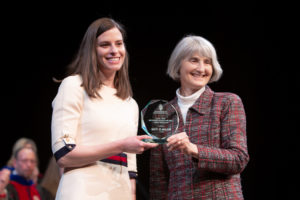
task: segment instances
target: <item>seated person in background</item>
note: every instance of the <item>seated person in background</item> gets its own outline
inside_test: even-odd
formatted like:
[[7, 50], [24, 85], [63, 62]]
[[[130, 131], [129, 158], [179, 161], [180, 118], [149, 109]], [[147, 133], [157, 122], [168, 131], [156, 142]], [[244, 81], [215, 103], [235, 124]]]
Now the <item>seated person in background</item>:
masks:
[[[11, 173], [9, 182], [8, 184], [7, 177], [7, 170], [2, 168], [1, 172], [1, 176], [4, 177], [3, 184], [0, 188], [3, 191], [0, 191], [0, 200], [4, 199], [13, 200], [32, 200], [30, 199], [39, 200], [49, 200], [54, 199], [50, 193], [45, 189], [38, 185], [32, 180], [32, 176], [36, 168], [37, 162], [37, 157], [35, 151], [31, 148], [26, 147], [22, 147], [17, 149], [14, 155], [14, 159], [13, 164], [14, 169]], [[5, 187], [5, 183], [7, 184]]]
[[[32, 139], [25, 137], [21, 137], [15, 142], [12, 149], [12, 153], [10, 159], [9, 159], [5, 168], [9, 169], [12, 171], [13, 169], [14, 155], [16, 151], [17, 150], [23, 147], [25, 147], [32, 148], [37, 156], [38, 154], [37, 151], [37, 147], [36, 143]], [[38, 164], [38, 156], [37, 157], [37, 164], [33, 174], [32, 173], [32, 178], [35, 184], [36, 183], [40, 182], [42, 176], [39, 171]]]
[[20, 149], [21, 147], [25, 147], [32, 148], [35, 152], [37, 155], [37, 148], [36, 144], [32, 139], [24, 137], [22, 137], [17, 140], [16, 141], [13, 146], [12, 151], [11, 157], [10, 158], [7, 163], [7, 166], [13, 167], [14, 153], [15, 155], [16, 150]]

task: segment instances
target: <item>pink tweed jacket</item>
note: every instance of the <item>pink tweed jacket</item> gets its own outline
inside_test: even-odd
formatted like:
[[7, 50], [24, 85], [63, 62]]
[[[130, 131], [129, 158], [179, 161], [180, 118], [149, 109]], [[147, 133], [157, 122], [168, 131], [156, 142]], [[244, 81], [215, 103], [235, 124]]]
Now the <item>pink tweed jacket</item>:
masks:
[[[157, 148], [151, 149], [150, 160], [150, 199], [156, 200], [163, 199], [177, 200], [208, 199], [243, 199], [243, 195], [241, 185], [240, 174], [244, 169], [249, 161], [249, 157], [247, 149], [246, 130], [246, 118], [244, 108], [241, 100], [237, 95], [230, 93], [215, 93], [207, 85], [205, 91], [188, 111], [185, 125], [180, 115], [180, 123], [177, 132], [185, 131], [189, 137], [190, 141], [198, 146], [199, 154], [198, 159], [193, 158], [178, 151], [168, 151], [165, 145], [159, 145]], [[170, 102], [174, 105], [180, 114], [180, 110], [177, 103], [177, 96]]]

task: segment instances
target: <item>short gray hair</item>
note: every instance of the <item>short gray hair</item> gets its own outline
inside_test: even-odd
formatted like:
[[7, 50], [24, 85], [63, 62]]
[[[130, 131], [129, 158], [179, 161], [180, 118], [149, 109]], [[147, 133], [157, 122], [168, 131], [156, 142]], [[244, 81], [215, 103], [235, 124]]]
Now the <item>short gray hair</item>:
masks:
[[181, 65], [181, 61], [187, 57], [187, 56], [191, 55], [196, 52], [198, 52], [200, 56], [208, 57], [212, 60], [213, 74], [209, 82], [209, 83], [214, 82], [219, 80], [221, 76], [223, 71], [217, 59], [217, 56], [216, 51], [213, 45], [209, 41], [204, 38], [199, 36], [189, 35], [181, 39], [176, 46], [171, 55], [168, 64], [167, 73], [173, 80], [178, 81], [179, 81], [180, 77], [179, 73]]

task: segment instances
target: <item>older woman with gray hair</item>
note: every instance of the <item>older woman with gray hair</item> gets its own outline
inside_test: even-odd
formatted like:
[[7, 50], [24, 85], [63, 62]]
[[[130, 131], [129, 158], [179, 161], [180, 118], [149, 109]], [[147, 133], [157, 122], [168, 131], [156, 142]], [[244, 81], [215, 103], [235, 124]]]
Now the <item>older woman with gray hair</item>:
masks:
[[249, 157], [247, 149], [246, 128], [246, 118], [244, 108], [241, 100], [239, 96], [235, 94], [226, 92], [214, 92], [207, 84], [214, 82], [219, 80], [222, 74], [222, 69], [217, 59], [216, 51], [214, 47], [209, 41], [204, 38], [199, 36], [190, 35], [183, 38], [177, 45], [171, 55], [168, 65], [167, 74], [174, 80], [180, 82], [180, 87], [177, 89], [175, 98], [169, 102], [176, 108], [179, 114], [179, 126], [177, 132], [171, 131], [165, 133], [168, 137], [166, 146], [165, 144], [151, 150], [150, 165], [150, 199], [243, 199], [240, 176], [249, 161]]

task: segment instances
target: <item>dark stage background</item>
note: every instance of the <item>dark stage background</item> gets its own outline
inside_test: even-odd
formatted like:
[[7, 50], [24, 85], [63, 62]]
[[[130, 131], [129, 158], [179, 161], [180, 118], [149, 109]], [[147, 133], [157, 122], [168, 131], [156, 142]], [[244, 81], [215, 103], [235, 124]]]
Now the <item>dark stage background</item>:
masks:
[[[2, 106], [1, 119], [2, 133], [0, 149], [2, 153], [0, 163], [2, 167], [10, 156], [12, 145], [19, 137], [24, 136], [34, 139], [38, 146], [41, 173], [45, 170], [51, 155], [51, 133], [50, 128], [52, 107], [51, 103], [56, 94], [59, 85], [51, 80], [54, 76], [59, 79], [64, 77], [65, 68], [76, 52], [84, 33], [91, 22], [100, 17], [110, 16], [124, 24], [128, 35], [126, 42], [130, 58], [130, 75], [134, 93], [134, 97], [141, 108], [151, 99], [160, 98], [169, 100], [173, 98], [178, 85], [168, 78], [165, 73], [169, 56], [178, 41], [186, 34], [195, 34], [205, 37], [214, 44], [224, 73], [219, 82], [210, 85], [213, 90], [237, 93], [242, 98], [246, 111], [247, 121], [248, 146], [250, 157], [250, 162], [242, 174], [242, 182], [245, 199], [273, 199], [279, 195], [277, 188], [290, 160], [282, 161], [284, 154], [278, 148], [288, 146], [283, 140], [279, 146], [275, 139], [285, 132], [282, 126], [284, 116], [278, 106], [289, 103], [279, 99], [280, 93], [285, 91], [285, 86], [281, 65], [281, 50], [279, 46], [278, 34], [281, 28], [276, 25], [284, 20], [277, 15], [277, 11], [272, 7], [253, 2], [240, 4], [195, 4], [186, 2], [187, 4], [174, 7], [152, 5], [147, 3], [136, 5], [129, 10], [125, 7], [118, 7], [112, 3], [105, 6], [101, 4], [81, 5], [72, 8], [51, 5], [19, 6], [1, 7], [9, 12], [2, 17], [1, 36], [2, 51], [1, 56], [1, 98]], [[137, 199], [147, 199], [148, 189], [149, 151], [138, 156], [138, 166], [139, 174], [137, 190]], [[290, 183], [286, 183], [285, 197], [291, 195]], [[280, 158], [281, 162], [274, 162], [274, 158]], [[138, 134], [144, 134], [141, 129]]]

